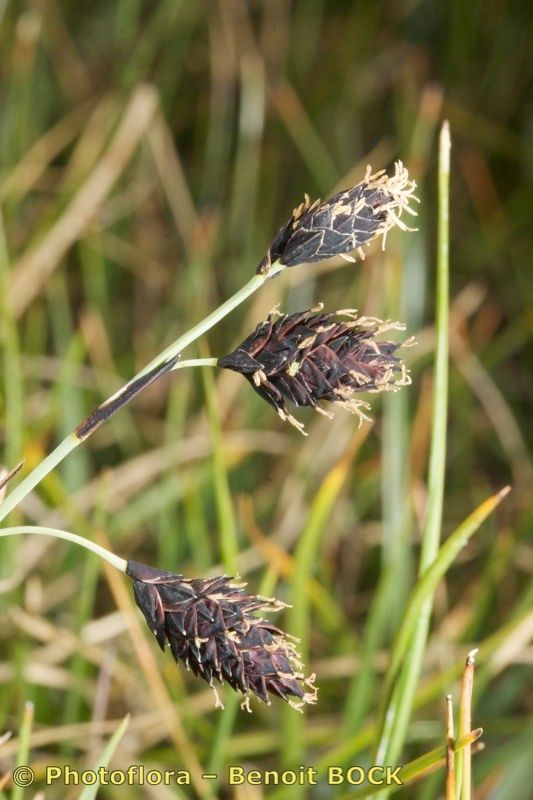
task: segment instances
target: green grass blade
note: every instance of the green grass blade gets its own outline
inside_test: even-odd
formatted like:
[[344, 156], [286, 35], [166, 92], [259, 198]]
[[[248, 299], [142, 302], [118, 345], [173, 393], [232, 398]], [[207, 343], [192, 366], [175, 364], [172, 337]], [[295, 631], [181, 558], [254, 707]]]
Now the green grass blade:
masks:
[[[34, 714], [34, 705], [30, 702], [25, 703], [20, 732], [19, 737], [19, 744], [16, 761], [16, 767], [26, 766], [28, 762], [30, 747], [30, 738], [33, 724]], [[11, 800], [23, 800], [24, 794], [24, 788], [19, 785], [15, 785], [12, 792]]]
[[449, 312], [449, 192], [451, 139], [447, 120], [442, 126], [440, 138], [438, 185], [438, 225], [436, 307], [436, 344], [432, 417], [433, 421], [428, 480], [428, 505], [421, 551], [419, 574], [422, 574], [435, 558], [440, 538], [445, 477], [448, 404]]
[[7, 301], [9, 294], [9, 255], [4, 230], [3, 218], [0, 211], [0, 318], [2, 322], [0, 330], [0, 339], [3, 349], [4, 394], [5, 402], [5, 416], [4, 420], [6, 435], [5, 452], [2, 459], [7, 466], [17, 462], [20, 457], [22, 446], [22, 411], [23, 407], [22, 398], [23, 394], [18, 332], [14, 316]]
[[[9, 254], [5, 237], [3, 217], [0, 209], [0, 343], [2, 347], [3, 385], [3, 399], [4, 413], [0, 419], [1, 426], [5, 432], [5, 445], [0, 460], [0, 466], [12, 467], [21, 457], [23, 442], [23, 383], [20, 359], [20, 344], [16, 320], [7, 300], [9, 296]], [[3, 543], [0, 571], [0, 578], [9, 574], [13, 568], [13, 557], [14, 543]]]
[[[424, 778], [436, 770], [445, 766], [446, 752], [446, 746], [442, 745], [409, 762], [402, 767], [399, 775], [402, 785], [394, 787], [395, 791], [400, 791], [409, 785]], [[475, 742], [479, 739], [483, 730], [479, 728], [458, 740], [454, 749], [456, 754]], [[381, 786], [370, 786], [341, 797], [340, 800], [349, 800], [376, 795], [381, 791]]]
[[216, 386], [213, 373], [210, 368], [202, 369], [206, 403], [213, 451], [212, 471], [220, 542], [220, 548], [224, 567], [230, 575], [235, 575], [237, 571], [237, 561], [239, 549], [237, 523], [235, 517], [224, 453], [219, 415], [216, 403]]
[[[448, 397], [449, 315], [449, 189], [451, 143], [448, 122], [444, 122], [440, 136], [438, 183], [438, 227], [436, 305], [436, 342], [430, 459], [429, 463], [427, 516], [425, 521], [419, 569], [419, 576], [423, 575], [437, 555], [440, 539], [445, 476]], [[376, 764], [393, 764], [397, 761], [404, 743], [428, 634], [433, 598], [431, 594], [422, 605], [415, 633], [411, 641], [409, 656], [404, 663], [397, 686], [385, 713], [376, 753]], [[379, 795], [383, 799], [389, 796], [390, 790], [386, 789]]]
[[[213, 453], [213, 481], [222, 559], [226, 572], [230, 575], [236, 575], [239, 547], [237, 519], [236, 521], [224, 453], [220, 420], [216, 402], [216, 386], [212, 368], [203, 368], [202, 372]], [[239, 696], [227, 692], [224, 708], [220, 714], [211, 749], [208, 768], [210, 772], [217, 773], [224, 762], [227, 743], [232, 734], [239, 705]], [[212, 782], [208, 786], [215, 791], [216, 782]]]
[[[343, 486], [351, 460], [352, 447], [346, 453], [326, 476], [311, 506], [306, 525], [299, 540], [295, 554], [295, 569], [292, 580], [291, 602], [292, 606], [288, 613], [287, 630], [299, 639], [298, 648], [302, 658], [302, 662], [306, 664], [308, 659], [310, 630], [309, 602], [308, 585], [317, 561], [319, 547], [333, 506]], [[288, 707], [283, 709], [283, 759], [286, 765], [298, 764], [304, 753], [304, 743], [303, 730], [305, 723], [304, 715], [296, 713], [294, 709]], [[291, 790], [293, 798], [299, 790], [292, 786]]]
[[[129, 724], [130, 716], [128, 713], [124, 718], [107, 744], [97, 762], [93, 765], [92, 770], [97, 773], [101, 767], [106, 768], [113, 756], [125, 733]], [[79, 800], [95, 800], [101, 782], [97, 779], [96, 783], [84, 788], [80, 795]]]
[[406, 655], [410, 640], [414, 633], [425, 603], [432, 598], [438, 583], [470, 539], [496, 507], [509, 492], [511, 487], [506, 487], [499, 492], [487, 499], [464, 520], [448, 538], [440, 549], [436, 558], [432, 564], [420, 578], [411, 595], [400, 627], [393, 646], [390, 664], [385, 680], [384, 696], [387, 696], [403, 661]]

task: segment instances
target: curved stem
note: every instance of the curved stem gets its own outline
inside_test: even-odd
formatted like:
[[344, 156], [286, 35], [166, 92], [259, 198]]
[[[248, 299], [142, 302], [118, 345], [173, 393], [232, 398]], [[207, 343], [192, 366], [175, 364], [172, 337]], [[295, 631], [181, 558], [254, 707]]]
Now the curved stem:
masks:
[[4, 500], [0, 505], [0, 522], [29, 494], [29, 492], [46, 476], [71, 452], [79, 445], [81, 440], [72, 432], [47, 456], [44, 459]]
[[156, 357], [117, 392], [101, 404], [38, 465], [0, 504], [0, 522], [4, 519], [33, 488], [47, 475], [73, 450], [102, 424], [128, 403], [149, 385], [168, 371], [190, 366], [209, 365], [216, 366], [216, 359], [194, 359], [178, 361], [181, 352], [226, 316], [256, 291], [270, 278], [281, 272], [286, 267], [276, 262], [264, 273], [253, 277], [243, 287], [200, 322], [176, 340]]
[[28, 534], [37, 535], [42, 535], [65, 540], [77, 544], [94, 553], [106, 561], [120, 571], [126, 572], [127, 562], [126, 560], [117, 556], [105, 548], [81, 536], [65, 531], [52, 528], [37, 526], [20, 526], [10, 528], [0, 529], [0, 538], [4, 537]]
[[217, 366], [218, 358], [214, 357], [213, 358], [204, 358], [181, 360], [179, 361], [173, 366], [171, 372], [185, 367], [206, 366]]

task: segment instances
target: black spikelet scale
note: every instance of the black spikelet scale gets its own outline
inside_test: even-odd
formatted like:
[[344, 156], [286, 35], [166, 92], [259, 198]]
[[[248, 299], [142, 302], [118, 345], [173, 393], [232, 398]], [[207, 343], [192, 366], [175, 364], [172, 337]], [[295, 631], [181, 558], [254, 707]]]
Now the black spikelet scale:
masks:
[[[242, 373], [258, 394], [277, 410], [280, 416], [301, 427], [287, 412], [286, 402], [299, 406], [311, 406], [320, 411], [322, 401], [340, 404], [364, 417], [362, 409], [368, 406], [364, 401], [353, 399], [355, 393], [394, 390], [410, 382], [406, 368], [396, 353], [400, 345], [392, 341], [379, 340], [378, 335], [388, 329], [402, 330], [404, 326], [398, 323], [362, 317], [358, 318], [350, 312], [316, 313], [316, 308], [289, 315], [273, 313], [231, 353], [218, 359], [218, 366]], [[352, 315], [348, 320], [338, 321], [341, 314]]]
[[367, 245], [375, 238], [381, 235], [385, 236], [388, 230], [395, 226], [409, 230], [400, 218], [403, 211], [415, 214], [408, 202], [418, 200], [414, 195], [416, 183], [408, 178], [408, 173], [401, 162], [397, 162], [393, 176], [389, 176], [382, 170], [372, 175], [370, 166], [362, 182], [351, 188], [339, 192], [323, 202], [311, 200], [306, 194], [304, 202], [294, 209], [292, 216], [281, 228], [258, 267], [256, 272], [264, 274], [275, 261], [289, 267], [304, 263], [315, 262], [338, 255], [353, 261], [349, 253], [356, 251], [364, 258], [362, 247]]
[[135, 600], [162, 649], [169, 645], [174, 658], [211, 686], [220, 705], [213, 682], [226, 683], [244, 695], [244, 704], [249, 710], [249, 698], [251, 694], [270, 705], [270, 696], [277, 696], [299, 709], [306, 703], [315, 703], [316, 691], [312, 683], [314, 676], [304, 678], [293, 641], [280, 629], [265, 619], [255, 616], [254, 611], [278, 611], [285, 605], [277, 600], [250, 595], [226, 576], [211, 578], [187, 579], [181, 575], [159, 570], [135, 561], [128, 561], [126, 573], [132, 578]]

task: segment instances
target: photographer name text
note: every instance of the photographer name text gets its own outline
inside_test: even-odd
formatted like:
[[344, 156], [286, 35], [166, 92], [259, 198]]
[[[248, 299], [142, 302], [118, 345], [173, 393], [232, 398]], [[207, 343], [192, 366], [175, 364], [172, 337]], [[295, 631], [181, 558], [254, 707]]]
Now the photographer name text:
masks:
[[[365, 783], [372, 785], [402, 785], [400, 765], [396, 767], [375, 765], [365, 768], [358, 766], [345, 767], [331, 765], [322, 775], [314, 767], [302, 766], [292, 770], [266, 770], [246, 769], [241, 766], [230, 766], [222, 773], [203, 773], [202, 778], [207, 781], [222, 781], [231, 786], [244, 785], [316, 785], [323, 780], [330, 785], [339, 785], [343, 784], [356, 786]], [[134, 764], [123, 770], [112, 770], [102, 767], [96, 770], [78, 770], [65, 766], [46, 766], [45, 785], [60, 784], [67, 786], [106, 785], [167, 785], [188, 785], [192, 783], [190, 770], [163, 769], [152, 769], [140, 764]]]

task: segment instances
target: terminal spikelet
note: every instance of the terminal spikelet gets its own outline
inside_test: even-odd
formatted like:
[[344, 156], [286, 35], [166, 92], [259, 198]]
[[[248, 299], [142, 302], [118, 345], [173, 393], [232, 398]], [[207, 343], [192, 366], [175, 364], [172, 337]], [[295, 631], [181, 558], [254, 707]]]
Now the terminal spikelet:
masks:
[[355, 186], [340, 192], [323, 202], [316, 200], [312, 203], [308, 195], [294, 211], [290, 219], [283, 225], [257, 269], [257, 273], [264, 273], [275, 261], [290, 267], [303, 263], [313, 262], [339, 255], [350, 261], [355, 259], [349, 254], [356, 251], [364, 258], [362, 247], [367, 245], [376, 237], [383, 236], [383, 244], [389, 230], [397, 225], [403, 230], [411, 230], [401, 218], [403, 212], [416, 215], [410, 203], [417, 200], [415, 195], [416, 183], [410, 179], [406, 168], [398, 160], [392, 176], [381, 170], [373, 174], [369, 165], [363, 180]]

